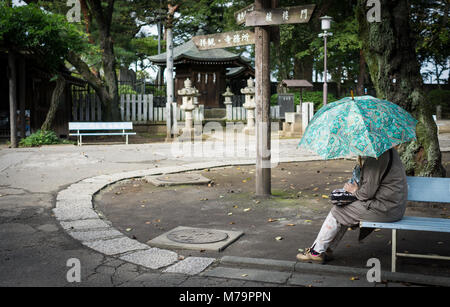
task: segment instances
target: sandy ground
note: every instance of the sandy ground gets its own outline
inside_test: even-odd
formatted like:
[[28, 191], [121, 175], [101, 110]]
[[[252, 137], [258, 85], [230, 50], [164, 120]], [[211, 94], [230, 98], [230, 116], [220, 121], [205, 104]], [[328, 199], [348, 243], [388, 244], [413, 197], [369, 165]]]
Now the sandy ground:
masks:
[[[295, 260], [295, 255], [312, 243], [332, 205], [327, 197], [332, 190], [343, 186], [350, 176], [355, 162], [350, 160], [335, 160], [310, 162], [282, 163], [272, 170], [272, 198], [263, 200], [254, 198], [254, 166], [234, 167], [206, 170], [198, 172], [214, 181], [211, 186], [190, 186], [156, 187], [143, 180], [134, 180], [118, 183], [104, 190], [95, 197], [95, 207], [122, 232], [144, 243], [178, 226], [184, 226], [242, 231], [246, 234], [220, 253], [205, 251], [179, 250], [179, 254], [219, 257], [226, 255], [287, 260]], [[349, 230], [335, 253], [335, 259], [329, 264], [361, 267], [365, 267], [367, 260], [373, 257], [380, 258], [383, 270], [390, 270], [391, 242], [391, 233], [387, 230], [376, 231], [361, 243], [357, 239], [360, 230]], [[450, 242], [448, 234], [407, 231], [400, 231], [398, 237], [398, 251], [413, 253], [424, 253], [446, 255], [450, 254]], [[412, 259], [401, 258], [397, 265], [399, 271], [406, 272], [450, 276], [450, 263], [443, 261]], [[444, 205], [410, 203], [406, 215], [450, 218], [450, 210]], [[450, 153], [443, 153], [443, 162], [450, 176]]]

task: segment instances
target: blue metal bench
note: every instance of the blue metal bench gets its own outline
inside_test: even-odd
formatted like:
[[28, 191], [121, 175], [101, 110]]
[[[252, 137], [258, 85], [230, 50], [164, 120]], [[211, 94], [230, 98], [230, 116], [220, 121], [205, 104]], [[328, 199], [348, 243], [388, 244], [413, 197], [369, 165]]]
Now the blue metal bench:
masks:
[[[132, 122], [69, 122], [69, 136], [77, 136], [78, 146], [82, 146], [82, 136], [107, 136], [118, 135], [126, 137], [126, 144], [128, 144], [128, 136], [137, 134], [134, 132], [126, 132], [126, 130], [132, 130], [133, 126]], [[119, 132], [105, 132], [107, 131], [121, 131]], [[70, 131], [76, 131], [76, 133], [70, 133]], [[84, 131], [92, 131], [90, 132], [82, 132]], [[104, 132], [97, 132], [99, 131], [106, 131]]]
[[[359, 224], [361, 228], [369, 228], [392, 229], [392, 258], [391, 271], [396, 272], [396, 263], [397, 257], [406, 257], [430, 259], [450, 260], [450, 257], [434, 255], [413, 254], [405, 253], [397, 253], [397, 230], [411, 230], [420, 231], [443, 232], [450, 233], [450, 219], [423, 217], [415, 217], [405, 216], [402, 220], [390, 223], [386, 223], [363, 221]], [[407, 177], [408, 187], [408, 201], [427, 202], [450, 203], [450, 178], [413, 177]]]

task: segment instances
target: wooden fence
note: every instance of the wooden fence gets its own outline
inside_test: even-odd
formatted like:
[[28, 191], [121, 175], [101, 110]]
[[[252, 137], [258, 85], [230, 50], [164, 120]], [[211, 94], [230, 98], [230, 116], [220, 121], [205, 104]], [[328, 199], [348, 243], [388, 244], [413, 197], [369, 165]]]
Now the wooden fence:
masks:
[[[128, 94], [120, 96], [120, 107], [121, 119], [124, 121], [130, 121], [134, 123], [160, 122], [166, 120], [166, 107], [154, 107], [154, 98], [152, 94], [140, 95], [133, 95]], [[102, 121], [102, 107], [99, 99], [95, 94], [83, 95], [76, 95], [73, 97], [72, 120], [78, 122], [89, 121], [93, 122], [98, 121]], [[232, 107], [232, 120], [243, 121], [247, 120], [247, 110], [243, 107]], [[193, 112], [194, 120], [204, 120], [204, 105], [199, 105]], [[184, 121], [185, 117], [185, 113], [179, 106], [174, 103], [173, 105], [176, 113], [176, 117], [178, 121]], [[272, 119], [280, 119], [280, 110], [279, 106], [271, 106], [270, 111], [270, 115]]]

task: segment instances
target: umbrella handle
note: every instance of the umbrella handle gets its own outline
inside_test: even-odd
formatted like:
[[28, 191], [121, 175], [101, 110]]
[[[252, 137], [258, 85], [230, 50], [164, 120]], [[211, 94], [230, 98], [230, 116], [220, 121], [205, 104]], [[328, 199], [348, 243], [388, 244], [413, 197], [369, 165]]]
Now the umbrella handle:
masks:
[[353, 101], [354, 99], [354, 95], [353, 90], [351, 90], [351, 95]]

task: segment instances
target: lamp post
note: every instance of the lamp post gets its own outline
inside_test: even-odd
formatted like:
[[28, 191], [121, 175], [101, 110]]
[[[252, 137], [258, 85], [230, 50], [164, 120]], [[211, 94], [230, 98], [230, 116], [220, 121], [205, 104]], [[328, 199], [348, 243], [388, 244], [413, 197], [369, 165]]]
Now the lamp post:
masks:
[[332, 36], [332, 33], [327, 31], [331, 28], [331, 25], [332, 17], [326, 16], [320, 17], [321, 21], [321, 28], [324, 32], [319, 34], [319, 37], [323, 37], [324, 39], [324, 74], [323, 95], [323, 105], [327, 104], [327, 73], [327, 38], [328, 36]]

